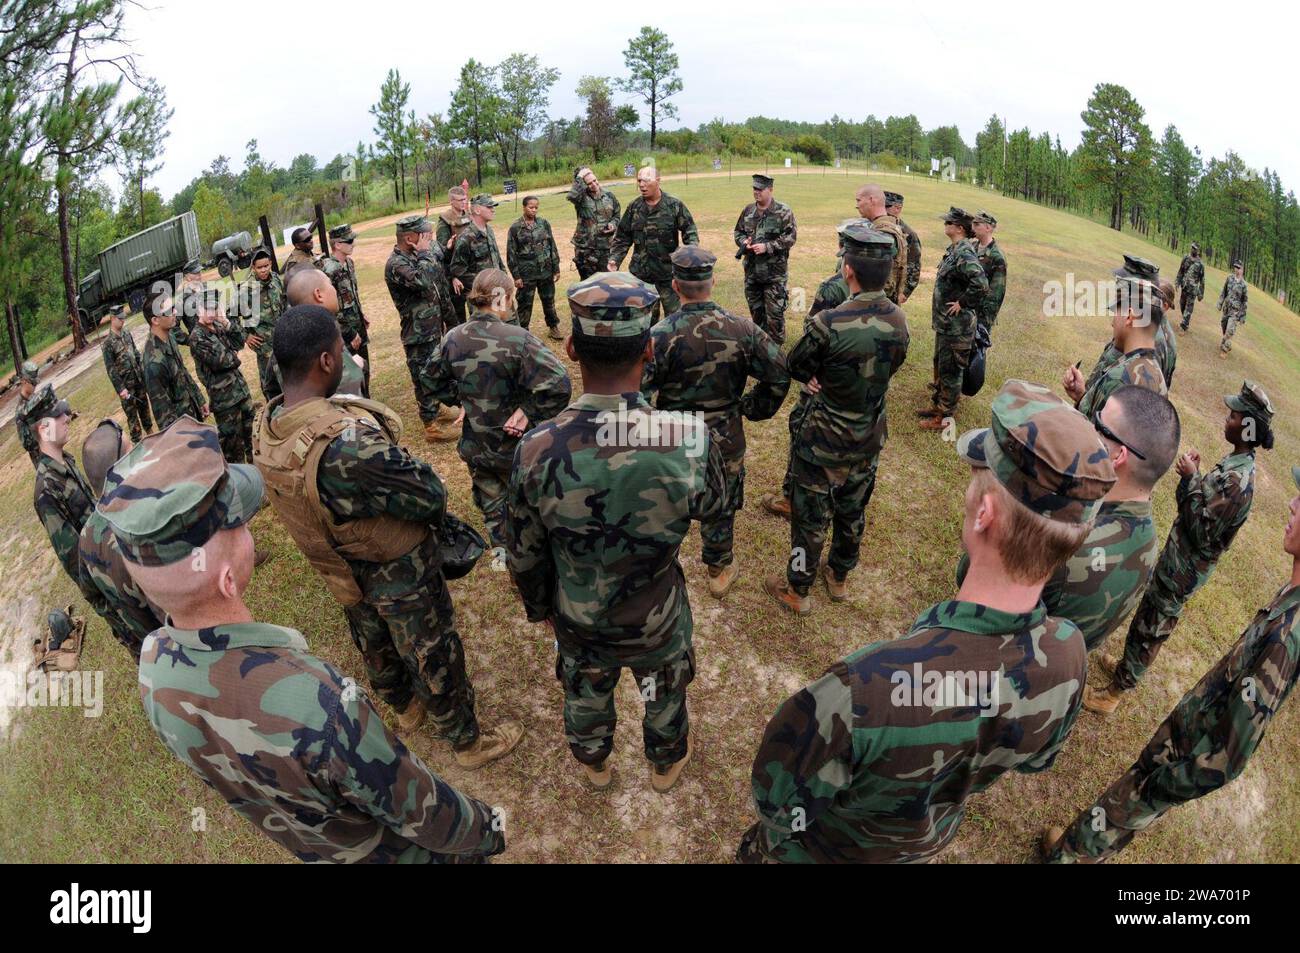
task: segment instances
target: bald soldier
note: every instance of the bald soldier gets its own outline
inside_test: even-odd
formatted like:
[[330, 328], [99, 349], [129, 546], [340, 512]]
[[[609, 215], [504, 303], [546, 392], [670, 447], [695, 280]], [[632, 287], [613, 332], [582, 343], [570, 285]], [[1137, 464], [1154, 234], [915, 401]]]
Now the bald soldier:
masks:
[[902, 304], [909, 298], [919, 284], [921, 275], [922, 243], [916, 232], [901, 217], [905, 197], [900, 193], [886, 190], [886, 211], [894, 218], [906, 237], [908, 246], [906, 282], [898, 304]]
[[505, 849], [500, 813], [485, 803], [466, 797], [434, 774], [393, 735], [357, 683], [308, 651], [305, 636], [293, 629], [256, 622], [244, 600], [252, 572], [253, 542], [247, 526], [265, 498], [262, 478], [254, 467], [224, 463], [214, 428], [185, 417], [168, 431], [147, 438], [110, 469], [101, 506], [135, 581], [164, 612], [169, 622], [147, 638], [140, 656], [139, 690], [146, 717], [165, 747], [257, 829], [303, 862], [362, 863], [479, 862]]
[[955, 597], [924, 610], [901, 639], [888, 633], [831, 666], [827, 673], [786, 701], [769, 721], [752, 766], [752, 793], [759, 821], [744, 834], [736, 858], [743, 862], [827, 863], [928, 861], [938, 856], [958, 833], [969, 797], [988, 788], [1008, 771], [1037, 772], [1051, 767], [1079, 713], [1086, 672], [1086, 647], [1074, 623], [1050, 616], [1041, 598], [1043, 586], [1084, 540], [1115, 477], [1107, 454], [1090, 422], [1042, 386], [1011, 379], [992, 402], [992, 427], [962, 434], [956, 449], [972, 470], [965, 496], [962, 542], [972, 567]]
[[742, 210], [733, 231], [733, 237], [738, 249], [736, 257], [744, 259], [745, 295], [751, 319], [779, 345], [785, 341], [785, 311], [788, 299], [787, 292], [788, 262], [790, 251], [797, 239], [797, 227], [794, 215], [789, 206], [773, 199], [773, 178], [756, 173], [752, 178], [753, 201]]
[[[307, 304], [316, 305], [335, 315], [340, 315], [340, 303], [335, 283], [320, 269], [298, 269], [291, 278], [286, 296], [290, 307]], [[345, 343], [342, 375], [337, 393], [366, 397], [368, 366], [361, 355], [348, 350]], [[340, 333], [344, 331], [344, 322], [340, 319]]]
[[895, 245], [895, 254], [892, 262], [890, 274], [883, 289], [886, 297], [895, 304], [899, 304], [906, 284], [907, 266], [907, 239], [894, 218], [886, 212], [885, 192], [879, 184], [869, 183], [859, 188], [855, 195], [855, 202], [860, 215], [870, 223], [873, 228], [890, 236]]
[[616, 272], [630, 249], [633, 253], [628, 272], [654, 286], [658, 296], [654, 306], [654, 318], [676, 313], [681, 303], [672, 286], [672, 269], [671, 254], [680, 245], [699, 245], [698, 231], [690, 212], [680, 200], [662, 191], [658, 168], [647, 166], [638, 171], [637, 182], [640, 195], [632, 201], [624, 212], [612, 241], [606, 271]]

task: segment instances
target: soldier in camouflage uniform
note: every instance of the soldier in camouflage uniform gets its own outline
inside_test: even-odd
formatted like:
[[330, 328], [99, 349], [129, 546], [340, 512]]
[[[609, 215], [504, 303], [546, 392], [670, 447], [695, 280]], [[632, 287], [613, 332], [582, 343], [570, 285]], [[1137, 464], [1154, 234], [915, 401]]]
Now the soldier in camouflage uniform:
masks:
[[222, 451], [229, 463], [250, 463], [253, 418], [254, 414], [251, 396], [243, 375], [239, 352], [245, 344], [245, 334], [239, 323], [219, 314], [220, 302], [214, 294], [205, 301], [197, 324], [190, 337], [190, 347], [197, 374], [208, 394], [208, 404], [216, 420]]
[[1181, 330], [1185, 332], [1189, 330], [1195, 302], [1203, 300], [1205, 274], [1199, 244], [1193, 241], [1190, 247], [1190, 253], [1183, 258], [1178, 271], [1175, 283], [1180, 291], [1180, 306], [1182, 315]]
[[[1300, 494], [1291, 499], [1282, 548], [1293, 559], [1290, 579], [1258, 614], [1223, 658], [1190, 690], [1158, 728], [1136, 762], [1089, 807], [1082, 811], [1068, 830], [1056, 827], [1044, 832], [1041, 846], [1047, 861], [1057, 863], [1102, 862], [1123, 850], [1138, 831], [1146, 830], [1171, 809], [1217, 791], [1239, 776], [1257, 751], [1271, 722], [1286, 702], [1300, 674]], [[1300, 489], [1300, 466], [1290, 470], [1295, 484]]]
[[[455, 239], [464, 228], [472, 223], [469, 213], [469, 197], [464, 187], [454, 186], [448, 190], [449, 207], [440, 213], [436, 221], [436, 229], [434, 245], [434, 253], [445, 272], [450, 260]], [[452, 306], [454, 314], [448, 321], [446, 328], [462, 323], [466, 318], [465, 295], [449, 291]]]
[[981, 210], [972, 219], [972, 227], [975, 233], [976, 243], [975, 249], [978, 260], [985, 273], [989, 287], [977, 315], [977, 324], [991, 333], [1005, 297], [1007, 270], [1006, 260], [993, 235], [998, 221], [990, 213]]
[[416, 214], [400, 219], [396, 224], [397, 242], [385, 266], [385, 281], [400, 319], [401, 337], [426, 439], [434, 443], [458, 438], [457, 426], [441, 426], [456, 419], [455, 415], [440, 414], [437, 399], [426, 388], [420, 373], [433, 354], [442, 335], [443, 327], [455, 323], [446, 276], [431, 246], [432, 226], [424, 216]]
[[[164, 746], [256, 828], [304, 862], [368, 863], [480, 861], [505, 849], [500, 816], [486, 804], [466, 797], [436, 776], [389, 731], [359, 685], [308, 652], [305, 637], [295, 630], [254, 622], [243, 599], [252, 571], [252, 543], [247, 526], [263, 500], [264, 482], [253, 467], [225, 465], [214, 428], [185, 421], [168, 432], [150, 437], [111, 468], [101, 508], [136, 581], [166, 610], [169, 623], [147, 638], [141, 657], [138, 686], [146, 716]], [[196, 547], [203, 553], [203, 571], [193, 571]]]
[[[673, 252], [674, 287], [683, 302], [680, 310], [656, 323], [651, 331], [652, 359], [645, 367], [641, 389], [644, 396], [660, 410], [700, 415], [709, 428], [711, 439], [719, 445], [727, 468], [727, 504], [716, 518], [701, 522], [702, 560], [707, 568], [709, 592], [718, 599], [725, 595], [738, 577], [739, 565], [733, 554], [735, 513], [743, 507], [746, 442], [743, 419], [762, 421], [776, 415], [791, 385], [785, 358], [778, 344], [753, 321], [730, 314], [711, 300], [716, 255], [698, 246], [684, 246]], [[752, 377], [757, 383], [746, 393], [746, 380]]]
[[974, 248], [972, 218], [962, 208], [952, 207], [943, 217], [945, 234], [951, 242], [936, 272], [932, 303], [932, 326], [936, 334], [930, 407], [919, 410], [921, 431], [943, 431], [946, 427], [946, 420], [954, 415], [960, 398], [964, 373], [974, 353], [977, 318], [989, 289], [988, 281]]
[[515, 453], [507, 504], [507, 558], [530, 623], [549, 622], [558, 646], [556, 674], [564, 689], [564, 725], [569, 746], [591, 785], [602, 789], [612, 782], [611, 754], [616, 722], [614, 694], [623, 667], [631, 670], [645, 705], [643, 736], [654, 790], [664, 794], [674, 786], [692, 755], [685, 691], [695, 672], [691, 612], [677, 551], [692, 522], [714, 519], [727, 504], [722, 453], [701, 420], [653, 411], [639, 393], [656, 295], [653, 288], [627, 273], [601, 273], [567, 290], [574, 323], [566, 353], [581, 366], [584, 393], [551, 421], [525, 434]]
[[[820, 573], [824, 577], [832, 602], [847, 599], [846, 575], [857, 565], [867, 506], [874, 488], [877, 464], [887, 436], [886, 397], [890, 381], [906, 359], [910, 336], [904, 312], [884, 295], [883, 286], [894, 270], [896, 248], [893, 237], [866, 224], [846, 225], [844, 275], [852, 295], [845, 304], [805, 320], [804, 333], [787, 358], [790, 375], [801, 382], [817, 382], [801, 414], [798, 432], [792, 434], [790, 471], [791, 554], [785, 577], [769, 576], [763, 584], [768, 593], [789, 610], [802, 614], [811, 611], [810, 588]], [[830, 551], [824, 571], [821, 561], [828, 526], [833, 526]]]
[[870, 183], [858, 188], [855, 197], [855, 202], [860, 214], [873, 228], [890, 236], [894, 243], [895, 251], [890, 273], [883, 290], [890, 301], [896, 304], [901, 300], [906, 283], [907, 263], [907, 239], [894, 218], [887, 213], [885, 192], [879, 184]]
[[143, 350], [142, 359], [145, 375], [145, 384], [154, 417], [160, 431], [165, 429], [182, 416], [188, 415], [200, 420], [207, 416], [208, 409], [201, 392], [186, 368], [172, 332], [177, 323], [176, 308], [170, 295], [164, 291], [151, 294], [146, 298], [145, 313], [150, 332]]
[[[959, 831], [968, 797], [989, 787], [1006, 771], [1036, 772], [1050, 768], [1077, 717], [1086, 671], [1086, 647], [1074, 623], [1049, 616], [1038, 591], [1087, 534], [1101, 499], [1115, 481], [1109, 460], [1091, 424], [1044, 387], [1011, 379], [993, 401], [991, 428], [964, 433], [956, 448], [974, 470], [967, 490], [962, 535], [973, 569], [956, 596], [922, 611], [906, 636], [870, 643], [832, 666], [822, 677], [786, 701], [769, 722], [753, 763], [752, 790], [759, 821], [743, 836], [736, 859], [751, 862], [924, 862], [937, 856]], [[1010, 588], [1030, 590], [1015, 599], [1005, 596]]]
[[430, 392], [442, 403], [465, 407], [465, 420], [457, 451], [470, 470], [473, 499], [483, 515], [493, 546], [504, 547], [504, 512], [511, 465], [520, 435], [554, 417], [570, 403], [571, 383], [562, 362], [531, 333], [511, 322], [514, 284], [504, 272], [492, 269], [479, 273], [467, 299], [470, 311], [468, 320], [447, 333], [421, 373]]
[[123, 314], [118, 310], [114, 310], [110, 317], [110, 330], [101, 343], [102, 358], [111, 382], [120, 401], [128, 423], [132, 440], [137, 441], [152, 428], [152, 419], [150, 415], [147, 394], [145, 390], [143, 365], [133, 335], [124, 329]]
[[186, 263], [183, 269], [177, 316], [178, 321], [172, 332], [177, 344], [188, 347], [190, 334], [197, 323], [200, 309], [199, 302], [207, 287], [202, 277], [202, 268], [199, 260], [195, 259]]
[[1243, 276], [1244, 271], [1243, 264], [1240, 260], [1233, 261], [1232, 272], [1227, 278], [1218, 302], [1218, 309], [1222, 313], [1221, 328], [1223, 335], [1220, 346], [1220, 358], [1226, 358], [1232, 347], [1232, 339], [1236, 332], [1238, 325], [1246, 323], [1248, 298], [1248, 287]]
[[[452, 292], [464, 299], [469, 293], [478, 272], [487, 269], [502, 269], [504, 265], [491, 224], [498, 204], [489, 194], [479, 194], [474, 197], [470, 204], [471, 222], [456, 234], [447, 269]], [[464, 320], [464, 313], [458, 313], [456, 324]]]
[[640, 196], [631, 202], [623, 214], [611, 243], [606, 271], [615, 272], [631, 249], [630, 273], [655, 287], [658, 297], [655, 306], [655, 317], [666, 316], [678, 310], [680, 303], [671, 286], [672, 272], [671, 254], [680, 244], [695, 245], [699, 243], [698, 231], [690, 212], [680, 200], [661, 191], [659, 171], [649, 165], [638, 172], [637, 179]]
[[15, 426], [20, 444], [35, 466], [39, 457], [39, 447], [28, 405], [36, 390], [39, 379], [39, 369], [33, 361], [24, 361], [21, 366], [19, 376], [19, 389], [14, 416]]
[[281, 278], [287, 282], [292, 271], [299, 267], [316, 265], [317, 259], [313, 251], [313, 244], [312, 233], [315, 226], [295, 228], [291, 236], [292, 249], [281, 267]]
[[383, 404], [337, 394], [345, 353], [334, 315], [317, 305], [294, 306], [280, 319], [275, 356], [284, 376], [285, 394], [262, 411], [254, 440], [254, 461], [268, 484], [270, 503], [292, 537], [341, 605], [373, 690], [399, 714], [399, 729], [413, 733], [429, 713], [440, 736], [452, 744], [458, 764], [473, 770], [511, 751], [522, 738], [523, 728], [513, 721], [481, 731], [450, 594], [442, 571], [441, 540], [443, 534], [447, 490], [430, 466], [401, 447], [401, 419]]
[[834, 272], [820, 283], [814, 297], [813, 303], [809, 311], [809, 316], [815, 315], [821, 311], [837, 307], [847, 301], [850, 295], [842, 271], [844, 252], [844, 228], [851, 224], [870, 224], [866, 218], [856, 217], [843, 220], [837, 228], [838, 246]]
[[574, 206], [577, 221], [572, 239], [574, 250], [574, 262], [581, 281], [604, 269], [610, 256], [610, 244], [619, 222], [621, 210], [618, 200], [611, 192], [604, 190], [590, 168], [583, 167], [575, 171], [574, 181], [565, 198]]
[[1240, 393], [1224, 397], [1228, 410], [1223, 433], [1234, 450], [1203, 477], [1199, 471], [1200, 455], [1193, 448], [1181, 456], [1176, 465], [1180, 480], [1176, 493], [1177, 515], [1148, 586], [1128, 631], [1122, 658], [1103, 658], [1102, 667], [1113, 675], [1109, 686], [1101, 691], [1089, 691], [1084, 703], [1090, 710], [1107, 716], [1117, 708], [1124, 692], [1133, 689], [1151, 665], [1177, 625], [1185, 604], [1206, 582], [1249, 514], [1253, 500], [1256, 447], [1271, 449], [1273, 442], [1273, 408], [1266, 393], [1255, 382], [1245, 381]]
[[265, 399], [269, 400], [281, 393], [279, 376], [273, 365], [273, 339], [275, 324], [288, 305], [284, 280], [274, 271], [270, 253], [260, 248], [254, 255], [249, 274], [240, 287], [240, 317], [247, 336], [247, 345], [256, 355], [260, 386]]
[[787, 283], [789, 253], [797, 239], [797, 227], [794, 215], [789, 206], [772, 198], [773, 179], [765, 175], [757, 174], [752, 176], [754, 201], [743, 208], [732, 233], [738, 249], [737, 258], [743, 258], [745, 295], [752, 321], [778, 344], [785, 343], [785, 311], [788, 300]]
[[909, 298], [919, 284], [921, 275], [922, 245], [918, 235], [901, 217], [904, 200], [903, 194], [886, 190], [886, 210], [896, 221], [907, 239], [907, 263], [906, 278], [903, 291], [899, 301], [900, 306]]
[[516, 323], [526, 329], [530, 324], [534, 295], [540, 294], [544, 320], [552, 339], [563, 340], [555, 307], [555, 285], [560, 273], [560, 259], [549, 222], [537, 216], [539, 201], [536, 196], [526, 196], [523, 200], [523, 216], [509, 227], [507, 243], [507, 264], [518, 293]]
[[334, 286], [338, 302], [338, 323], [348, 354], [360, 356], [364, 362], [362, 396], [368, 397], [371, 371], [368, 344], [368, 322], [363, 313], [359, 296], [359, 286], [352, 256], [355, 240], [355, 233], [350, 225], [344, 224], [330, 230], [331, 254], [322, 260], [321, 269]]

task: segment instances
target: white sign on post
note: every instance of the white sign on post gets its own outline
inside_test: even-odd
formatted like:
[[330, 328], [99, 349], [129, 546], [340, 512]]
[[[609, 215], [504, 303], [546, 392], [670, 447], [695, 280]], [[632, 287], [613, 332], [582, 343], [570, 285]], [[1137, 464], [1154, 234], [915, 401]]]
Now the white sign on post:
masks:
[[356, 166], [355, 159], [350, 159], [344, 168], [341, 177], [342, 181], [354, 181], [356, 177]]
[[282, 233], [282, 243], [288, 245], [292, 245], [292, 233], [299, 228], [310, 228], [312, 223], [308, 222], [304, 222], [299, 225], [285, 228]]
[[792, 165], [792, 157], [785, 157], [784, 164], [785, 168], [790, 168]]

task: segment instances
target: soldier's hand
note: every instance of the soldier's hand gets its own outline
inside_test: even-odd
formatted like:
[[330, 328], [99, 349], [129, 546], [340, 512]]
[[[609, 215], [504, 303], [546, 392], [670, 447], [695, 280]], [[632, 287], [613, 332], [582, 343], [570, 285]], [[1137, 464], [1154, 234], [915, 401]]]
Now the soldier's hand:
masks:
[[959, 301], [954, 301], [952, 302], [948, 302], [945, 308], [945, 314], [951, 316], [959, 314], [961, 309], [961, 305]]
[[129, 398], [131, 393], [126, 389], [122, 389], [117, 396], [124, 400]]
[[511, 436], [520, 437], [529, 430], [529, 420], [522, 408], [518, 408], [505, 423], [502, 428]]
[[454, 277], [451, 282], [453, 290], [456, 294], [463, 294], [464, 286], [460, 279]]
[[359, 349], [362, 343], [361, 336], [358, 334], [353, 337], [350, 343], [350, 345], [354, 350]]
[[757, 255], [765, 254], [767, 251], [767, 247], [766, 243], [761, 242], [759, 243], [750, 243], [748, 247], [751, 252]]
[[514, 285], [516, 289], [522, 289], [524, 285], [523, 279], [519, 278], [514, 278]]
[[605, 270], [609, 272], [615, 271], [617, 268], [617, 263], [608, 260]]
[[254, 334], [249, 334], [245, 342], [253, 349], [260, 349], [265, 342], [261, 336]]
[[817, 378], [814, 376], [807, 382], [806, 389], [808, 393], [815, 395], [821, 392], [821, 385]]
[[1068, 395], [1077, 402], [1085, 394], [1085, 379], [1078, 367], [1070, 366], [1063, 377], [1063, 387]]
[[559, 280], [560, 276], [560, 272], [558, 269], [554, 272], [553, 276], [553, 280]]
[[908, 298], [908, 296], [900, 292], [899, 296], [898, 305], [900, 308], [904, 305]]
[[209, 414], [209, 406], [205, 403], [200, 410], [200, 418], [206, 418]]

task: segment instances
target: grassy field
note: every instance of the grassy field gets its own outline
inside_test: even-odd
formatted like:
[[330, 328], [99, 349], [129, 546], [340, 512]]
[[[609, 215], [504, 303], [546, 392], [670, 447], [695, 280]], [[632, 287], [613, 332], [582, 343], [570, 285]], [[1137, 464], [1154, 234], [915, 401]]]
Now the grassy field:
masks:
[[[530, 732], [515, 755], [474, 775], [458, 769], [447, 747], [422, 731], [410, 745], [452, 784], [507, 810], [508, 861], [726, 861], [751, 819], [748, 770], [762, 727], [780, 701], [832, 662], [868, 641], [897, 637], [926, 606], [953, 594], [963, 489], [969, 474], [948, 443], [917, 430], [911, 410], [922, 403], [931, 362], [930, 279], [944, 243], [938, 215], [951, 204], [992, 210], [1009, 264], [1009, 287], [990, 358], [989, 387], [957, 412], [960, 428], [987, 424], [988, 400], [1004, 377], [1024, 377], [1058, 388], [1065, 367], [1081, 359], [1090, 367], [1108, 337], [1106, 318], [1043, 317], [1044, 283], [1105, 278], [1126, 251], [1153, 258], [1171, 275], [1179, 260], [1165, 251], [1082, 219], [955, 184], [907, 179], [905, 215], [925, 243], [925, 280], [907, 307], [913, 334], [911, 352], [890, 393], [891, 433], [868, 514], [861, 566], [849, 579], [850, 601], [834, 606], [816, 589], [814, 614], [800, 621], [784, 614], [761, 593], [761, 577], [782, 570], [788, 547], [788, 525], [761, 512], [760, 495], [778, 487], [788, 443], [785, 416], [750, 427], [747, 505], [736, 521], [741, 580], [722, 604], [708, 597], [695, 534], [682, 551], [695, 617], [699, 672], [689, 694], [697, 754], [675, 793], [663, 798], [651, 792], [640, 744], [640, 704], [627, 678], [620, 686], [614, 786], [602, 794], [587, 791], [564, 743], [550, 634], [525, 622], [509, 577], [483, 566], [451, 586], [483, 721], [520, 718]], [[1225, 276], [1212, 269], [1190, 333], [1182, 338], [1173, 398], [1182, 415], [1185, 440], [1211, 463], [1224, 455], [1222, 398], [1249, 376], [1264, 385], [1278, 409], [1276, 451], [1260, 453], [1254, 511], [1222, 565], [1190, 605], [1175, 635], [1144, 682], [1108, 721], [1084, 712], [1053, 770], [1036, 776], [1009, 776], [969, 804], [967, 821], [944, 861], [1025, 862], [1043, 825], [1068, 820], [1129, 765], [1171, 706], [1226, 649], [1290, 571], [1280, 544], [1292, 464], [1300, 458], [1300, 402], [1289, 387], [1300, 369], [1300, 319], [1253, 288], [1251, 316], [1227, 361], [1217, 360], [1218, 322], [1212, 307]], [[0, 753], [0, 860], [279, 861], [287, 859], [169, 756], [142, 718], [132, 668], [99, 619], [92, 619], [85, 666], [105, 670], [106, 710], [98, 720], [64, 708], [20, 712]], [[1172, 814], [1134, 842], [1121, 861], [1259, 862], [1300, 861], [1300, 706], [1294, 702], [1278, 718], [1246, 773], [1229, 788]], [[31, 510], [31, 467], [7, 427], [0, 450], [0, 622], [6, 633], [6, 666], [18, 661], [47, 608], [75, 599]], [[360, 288], [374, 334], [375, 396], [402, 413], [415, 452], [431, 462], [448, 485], [454, 512], [476, 521], [467, 472], [450, 444], [431, 449], [422, 439], [382, 268], [392, 241], [389, 224], [357, 223]], [[268, 510], [253, 522], [254, 536], [275, 555], [256, 573], [249, 596], [258, 618], [303, 629], [313, 649], [349, 674], [362, 672], [340, 611]], [[791, 287], [811, 293], [833, 265], [836, 222], [855, 213], [852, 192], [860, 178], [830, 174], [780, 176], [776, 194], [795, 208], [801, 232], [791, 263]], [[747, 176], [668, 181], [665, 187], [690, 205], [704, 244], [719, 253], [717, 301], [744, 313], [740, 265], [732, 260], [731, 228], [750, 191]], [[97, 365], [80, 377], [68, 394], [83, 416], [72, 427], [76, 447], [100, 415], [121, 412]], [[560, 195], [545, 195], [541, 207], [562, 243], [571, 230], [572, 211]], [[1173, 476], [1157, 489], [1156, 512], [1162, 540], [1173, 518]], [[506, 203], [496, 219], [501, 236], [516, 212]], [[791, 311], [787, 337], [798, 338], [802, 314]], [[193, 831], [194, 808], [206, 811], [205, 830]], [[616, 191], [624, 205], [635, 193], [625, 185]], [[577, 279], [566, 261], [563, 283]]]

